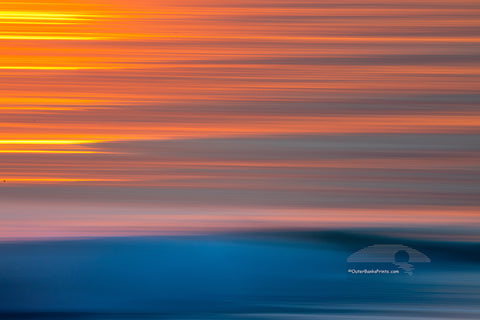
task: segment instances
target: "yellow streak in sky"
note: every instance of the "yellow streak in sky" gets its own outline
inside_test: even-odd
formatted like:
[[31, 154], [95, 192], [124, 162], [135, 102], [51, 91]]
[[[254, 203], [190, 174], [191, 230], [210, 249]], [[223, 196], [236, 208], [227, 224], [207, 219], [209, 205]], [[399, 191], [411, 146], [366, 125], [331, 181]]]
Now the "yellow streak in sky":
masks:
[[80, 20], [89, 20], [97, 16], [92, 15], [74, 14], [61, 13], [47, 12], [40, 12], [18, 11], [0, 11], [0, 19], [17, 20], [67, 20], [71, 21]]
[[99, 68], [78, 67], [68, 66], [70, 67], [50, 66], [0, 66], [0, 69], [7, 70], [70, 70], [91, 69], [97, 69]]
[[34, 144], [37, 145], [61, 145], [82, 144], [86, 144], [103, 142], [104, 141], [96, 140], [0, 140], [0, 145], [5, 144], [16, 144], [14, 145], [22, 144], [26, 144], [30, 145]]
[[0, 150], [0, 153], [35, 153], [56, 154], [96, 154], [103, 153], [101, 154], [108, 153], [109, 152], [93, 151], [80, 151], [74, 150], [70, 151], [64, 150]]
[[0, 39], [3, 40], [95, 40], [106, 39], [105, 37], [83, 36], [71, 36], [61, 35], [57, 36], [53, 35], [32, 35], [12, 34], [0, 34]]
[[16, 24], [16, 25], [20, 24], [33, 25], [31, 24], [38, 25], [61, 25], [74, 24], [78, 22], [72, 21], [63, 21], [59, 22], [59, 21], [54, 22], [50, 21], [46, 22], [41, 22], [37, 20], [28, 20], [24, 21], [12, 20], [0, 20], [0, 24]]
[[[62, 145], [66, 146], [73, 145], [89, 144], [103, 142], [99, 140], [0, 140], [0, 146], [13, 145], [22, 145], [26, 146], [39, 145], [45, 146]], [[0, 149], [0, 153], [10, 153], [25, 154], [29, 153], [38, 154], [98, 154], [110, 153], [101, 151], [84, 149], [82, 150], [75, 149], [71, 150], [63, 150], [37, 149], [9, 149], [7, 147], [3, 149]]]
[[49, 106], [41, 107], [25, 107], [21, 106], [11, 107], [5, 107], [1, 106], [0, 108], [0, 112], [4, 111], [8, 112], [29, 111], [70, 111], [81, 110], [94, 109], [92, 108], [84, 107], [86, 108], [78, 107], [47, 107]]

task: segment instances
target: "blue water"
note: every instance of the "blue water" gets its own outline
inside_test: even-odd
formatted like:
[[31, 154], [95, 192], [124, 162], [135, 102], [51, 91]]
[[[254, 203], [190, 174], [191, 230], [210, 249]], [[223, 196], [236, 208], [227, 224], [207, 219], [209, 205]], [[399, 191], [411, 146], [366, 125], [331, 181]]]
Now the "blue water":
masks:
[[[480, 319], [480, 245], [475, 242], [421, 240], [398, 236], [394, 237], [379, 236], [373, 232], [330, 231], [326, 232], [279, 232], [180, 237], [143, 237], [10, 243], [0, 244], [0, 319], [441, 319]], [[353, 266], [346, 259], [356, 251], [372, 244], [404, 244], [420, 251], [432, 260], [428, 263], [416, 263], [414, 273], [353, 275], [346, 271]], [[395, 268], [391, 263], [368, 263], [361, 266], [368, 269]]]

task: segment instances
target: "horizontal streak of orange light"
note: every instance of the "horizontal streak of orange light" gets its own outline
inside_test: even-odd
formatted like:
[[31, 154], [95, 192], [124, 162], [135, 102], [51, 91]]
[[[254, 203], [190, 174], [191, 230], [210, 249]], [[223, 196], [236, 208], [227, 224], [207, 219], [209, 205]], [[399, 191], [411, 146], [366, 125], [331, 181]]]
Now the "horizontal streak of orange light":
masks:
[[104, 39], [104, 37], [92, 36], [70, 35], [55, 35], [35, 34], [0, 34], [0, 40], [97, 40]]
[[0, 153], [18, 153], [20, 154], [25, 153], [23, 154], [31, 153], [35, 153], [42, 154], [40, 153], [49, 154], [91, 154], [102, 153], [106, 153], [108, 152], [96, 151], [92, 151], [72, 150], [29, 150], [31, 149], [25, 150], [20, 150], [14, 149], [16, 150], [0, 150]]
[[425, 115], [421, 117], [397, 115], [387, 116], [380, 115], [370, 116], [355, 116], [300, 117], [296, 116], [280, 117], [260, 117], [238, 116], [234, 119], [223, 118], [213, 116], [209, 119], [202, 122], [194, 118], [190, 120], [186, 118], [182, 124], [164, 122], [160, 125], [151, 125], [142, 122], [136, 123], [132, 121], [127, 129], [123, 128], [121, 122], [117, 124], [102, 123], [91, 121], [87, 123], [77, 123], [73, 126], [68, 123], [0, 123], [0, 131], [5, 139], [19, 138], [27, 141], [39, 132], [42, 139], [49, 140], [60, 135], [67, 139], [82, 136], [85, 141], [109, 140], [162, 139], [178, 139], [200, 137], [232, 137], [246, 135], [298, 134], [365, 133], [401, 133], [416, 132], [420, 133], [479, 132], [480, 117], [474, 115], [470, 116], [452, 115]]
[[0, 70], [72, 70], [93, 69], [98, 69], [100, 68], [90, 67], [81, 67], [67, 66], [69, 67], [61, 66], [0, 66]]
[[103, 141], [93, 140], [0, 140], [0, 145], [8, 144], [21, 145], [27, 144], [30, 145], [60, 145], [81, 144], [98, 143]]
[[[61, 146], [65, 147], [74, 146], [78, 146], [88, 144], [93, 144], [98, 143], [104, 141], [92, 140], [0, 140], [0, 153], [16, 153], [20, 154], [25, 153], [32, 153], [59, 154], [86, 154], [107, 153], [97, 150], [80, 150], [76, 149], [64, 150], [53, 150], [49, 148], [56, 146]], [[41, 146], [49, 149], [37, 149]], [[10, 147], [8, 150], [6, 146]]]
[[32, 183], [46, 183], [79, 182], [113, 182], [124, 181], [120, 179], [106, 179], [84, 178], [53, 178], [49, 177], [39, 178], [27, 178], [9, 177], [7, 176], [0, 180], [0, 184], [2, 180], [6, 183], [18, 182], [25, 183], [23, 182]]
[[74, 14], [54, 12], [46, 12], [24, 11], [0, 11], [0, 20], [6, 19], [11, 20], [70, 20], [68, 21], [77, 20], [87, 20], [96, 16], [91, 15]]

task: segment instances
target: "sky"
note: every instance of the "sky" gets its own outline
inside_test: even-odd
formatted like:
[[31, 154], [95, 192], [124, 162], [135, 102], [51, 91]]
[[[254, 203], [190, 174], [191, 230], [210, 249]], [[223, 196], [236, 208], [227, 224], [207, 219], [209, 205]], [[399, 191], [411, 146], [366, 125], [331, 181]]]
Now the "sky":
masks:
[[265, 0], [197, 1], [109, 0], [61, 1], [0, 1], [0, 240], [16, 239], [159, 234], [185, 234], [235, 230], [302, 228], [445, 226], [452, 228], [479, 227], [480, 65], [480, 5], [477, 0], [409, 1], [307, 1]]

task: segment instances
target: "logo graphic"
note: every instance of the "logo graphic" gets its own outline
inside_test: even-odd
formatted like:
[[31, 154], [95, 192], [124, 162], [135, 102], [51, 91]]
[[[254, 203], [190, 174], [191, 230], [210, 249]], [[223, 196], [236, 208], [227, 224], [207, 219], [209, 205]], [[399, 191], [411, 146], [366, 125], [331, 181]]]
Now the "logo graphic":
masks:
[[367, 270], [349, 269], [348, 273], [398, 273], [398, 269], [403, 270], [407, 275], [412, 275], [414, 270], [414, 265], [411, 263], [426, 263], [431, 262], [429, 257], [417, 250], [401, 244], [376, 244], [362, 249], [354, 253], [348, 257], [347, 262], [358, 264], [373, 264], [371, 263], [387, 265], [392, 264], [398, 268], [396, 272], [390, 272], [393, 270]]

